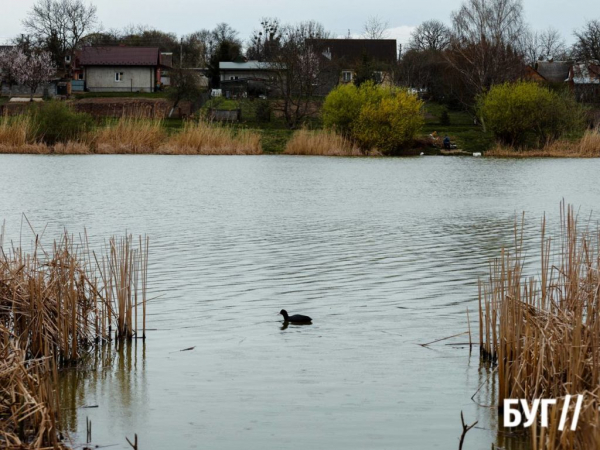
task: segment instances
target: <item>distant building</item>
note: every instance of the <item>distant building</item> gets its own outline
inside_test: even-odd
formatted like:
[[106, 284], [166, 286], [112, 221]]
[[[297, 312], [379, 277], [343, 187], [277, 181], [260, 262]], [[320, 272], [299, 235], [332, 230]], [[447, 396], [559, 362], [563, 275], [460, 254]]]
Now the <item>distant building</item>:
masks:
[[532, 66], [528, 66], [526, 74], [526, 78], [531, 80], [557, 84], [564, 83], [568, 80], [570, 70], [572, 66], [572, 61], [552, 61], [538, 61]]
[[329, 77], [333, 81], [325, 84], [322, 94], [325, 95], [339, 83], [349, 83], [354, 82], [356, 77], [366, 69], [372, 72], [368, 75], [377, 83], [392, 84], [392, 72], [397, 62], [397, 43], [395, 39], [311, 39], [306, 41], [313, 46], [323, 59], [324, 64], [329, 66], [330, 70], [338, 71], [339, 77]]
[[249, 94], [262, 95], [268, 95], [270, 82], [274, 79], [277, 69], [274, 64], [269, 62], [248, 61], [246, 62], [219, 62], [220, 82], [220, 86], [222, 91], [222, 95], [228, 98], [239, 97], [244, 97]]
[[596, 61], [590, 61], [582, 63], [576, 63], [571, 66], [568, 79], [571, 88], [577, 100], [586, 103], [600, 103], [600, 64]]
[[98, 47], [84, 47], [76, 56], [76, 62], [73, 71], [74, 80], [83, 81], [84, 89], [91, 92], [154, 92], [161, 86], [162, 71], [172, 67], [172, 53], [161, 53], [157, 47], [100, 46]]

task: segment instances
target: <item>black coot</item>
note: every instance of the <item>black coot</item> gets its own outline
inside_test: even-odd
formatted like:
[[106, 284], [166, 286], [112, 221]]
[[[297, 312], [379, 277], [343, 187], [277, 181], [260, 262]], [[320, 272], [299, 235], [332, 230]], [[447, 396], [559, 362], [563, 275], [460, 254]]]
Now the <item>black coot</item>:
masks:
[[303, 315], [296, 314], [291, 316], [289, 316], [286, 310], [282, 309], [279, 314], [283, 315], [284, 319], [285, 322], [298, 323], [309, 323], [313, 320], [310, 317]]

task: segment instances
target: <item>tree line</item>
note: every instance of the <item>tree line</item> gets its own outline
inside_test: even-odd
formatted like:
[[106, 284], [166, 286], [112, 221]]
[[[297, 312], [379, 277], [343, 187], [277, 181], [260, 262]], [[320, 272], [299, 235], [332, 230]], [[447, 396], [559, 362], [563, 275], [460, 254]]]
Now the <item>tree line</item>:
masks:
[[[295, 128], [312, 111], [310, 100], [331, 77], [338, 76], [333, 67], [325, 67], [320, 56], [322, 49], [315, 48], [315, 40], [336, 37], [317, 21], [283, 25], [277, 18], [263, 18], [257, 28], [245, 42], [236, 30], [226, 23], [180, 36], [145, 26], [129, 26], [123, 29], [100, 29], [96, 6], [83, 0], [38, 0], [23, 21], [25, 33], [16, 39], [17, 53], [0, 59], [5, 75], [21, 83], [26, 77], [33, 89], [49, 71], [49, 64], [68, 77], [68, 60], [78, 48], [87, 45], [155, 46], [173, 54], [175, 87], [179, 84], [184, 95], [193, 82], [183, 68], [204, 68], [212, 86], [219, 86], [219, 62], [256, 60], [270, 63], [275, 70], [271, 84], [280, 100], [277, 104], [290, 127]], [[521, 78], [527, 65], [548, 59], [600, 60], [600, 20], [590, 20], [580, 29], [574, 32], [575, 42], [570, 48], [558, 31], [552, 28], [540, 31], [531, 30], [525, 23], [522, 0], [465, 0], [451, 16], [447, 24], [437, 20], [429, 20], [416, 27], [406, 48], [401, 54], [397, 64], [386, 68], [396, 85], [424, 89], [433, 100], [471, 110], [476, 115], [477, 98], [494, 86]], [[380, 39], [386, 37], [389, 24], [374, 15], [365, 22], [362, 38]], [[355, 84], [373, 80], [371, 63], [366, 55], [356, 68]], [[38, 78], [25, 68], [28, 61], [36, 62], [40, 73]], [[20, 61], [20, 67], [13, 67], [10, 61]]]

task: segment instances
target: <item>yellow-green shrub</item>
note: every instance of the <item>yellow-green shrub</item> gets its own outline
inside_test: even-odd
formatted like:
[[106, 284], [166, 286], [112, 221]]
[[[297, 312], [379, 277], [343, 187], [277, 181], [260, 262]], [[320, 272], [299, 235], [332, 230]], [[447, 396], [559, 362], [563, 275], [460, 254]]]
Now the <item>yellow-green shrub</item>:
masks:
[[376, 149], [383, 152], [390, 153], [414, 139], [423, 125], [422, 102], [415, 96], [402, 89], [382, 87], [371, 82], [365, 82], [359, 87], [352, 84], [340, 85], [327, 96], [323, 106], [323, 121], [326, 128], [332, 129], [357, 143], [365, 150]]
[[323, 105], [323, 121], [326, 128], [334, 129], [339, 133], [347, 137], [351, 136], [352, 129], [354, 122], [358, 117], [363, 106], [368, 103], [377, 103], [392, 91], [388, 90], [376, 85], [372, 82], [365, 82], [359, 87], [353, 84], [344, 84], [340, 85], [330, 92], [326, 98]]
[[515, 146], [532, 145], [543, 145], [573, 131], [582, 130], [582, 109], [571, 96], [557, 93], [535, 82], [523, 82], [507, 83], [494, 86], [478, 100], [479, 111], [486, 124], [498, 140], [506, 144]]
[[368, 103], [363, 106], [353, 128], [353, 136], [362, 148], [375, 148], [385, 153], [391, 153], [414, 139], [424, 123], [422, 112], [422, 103], [413, 95], [409, 94], [405, 91], [397, 91], [391, 96], [383, 99], [378, 103]]

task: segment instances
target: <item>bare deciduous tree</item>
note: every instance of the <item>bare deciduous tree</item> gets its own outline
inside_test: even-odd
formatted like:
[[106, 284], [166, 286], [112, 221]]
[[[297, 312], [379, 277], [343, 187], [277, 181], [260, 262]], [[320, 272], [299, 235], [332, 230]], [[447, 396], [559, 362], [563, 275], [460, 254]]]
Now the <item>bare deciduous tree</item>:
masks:
[[37, 40], [39, 44], [51, 52], [56, 63], [64, 67], [65, 57], [71, 55], [79, 44], [83, 36], [92, 31], [97, 22], [96, 7], [91, 4], [86, 4], [81, 0], [38, 0], [23, 23], [25, 27]]
[[436, 20], [428, 20], [419, 25], [411, 34], [411, 39], [409, 44], [409, 48], [420, 51], [427, 50], [443, 51], [449, 46], [450, 42], [451, 32], [449, 28], [441, 22]]
[[275, 102], [274, 109], [280, 111], [287, 124], [291, 128], [297, 128], [306, 117], [317, 113], [317, 108], [313, 107], [312, 98], [325, 84], [329, 82], [322, 54], [324, 49], [320, 48], [320, 40], [329, 38], [330, 35], [321, 24], [312, 21], [282, 27], [279, 50], [271, 57], [272, 80], [268, 83], [271, 90], [279, 99]]
[[366, 39], [385, 39], [389, 37], [389, 33], [387, 30], [389, 27], [389, 22], [385, 21], [378, 16], [370, 16], [366, 21], [363, 26], [363, 34]]
[[573, 53], [574, 57], [581, 61], [592, 60], [600, 61], [600, 20], [591, 20], [580, 30], [575, 32], [576, 41], [573, 47]]
[[460, 75], [464, 95], [461, 100], [466, 106], [473, 107], [474, 99], [492, 85], [516, 79], [521, 75], [524, 68], [522, 42], [523, 35], [522, 0], [466, 0], [458, 11], [452, 13], [453, 33], [449, 51], [445, 53], [450, 64]]
[[250, 39], [246, 54], [247, 58], [252, 60], [267, 61], [279, 50], [281, 37], [281, 27], [279, 19], [275, 18], [263, 18], [261, 21], [261, 29], [255, 31]]
[[533, 65], [536, 61], [551, 60], [563, 60], [568, 58], [567, 49], [566, 44], [559, 31], [551, 27], [541, 32], [533, 32], [529, 31], [523, 34], [523, 49], [525, 57], [527, 63]]

